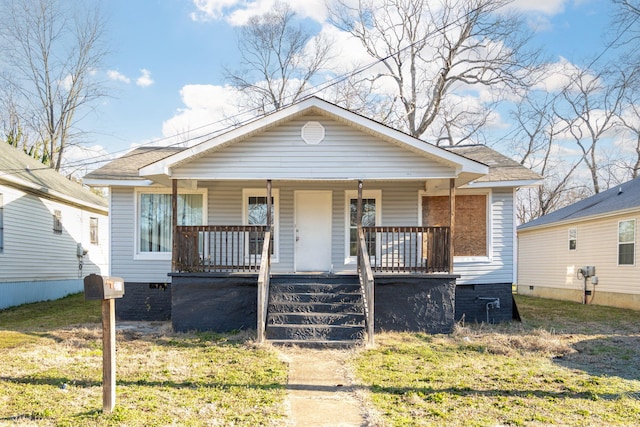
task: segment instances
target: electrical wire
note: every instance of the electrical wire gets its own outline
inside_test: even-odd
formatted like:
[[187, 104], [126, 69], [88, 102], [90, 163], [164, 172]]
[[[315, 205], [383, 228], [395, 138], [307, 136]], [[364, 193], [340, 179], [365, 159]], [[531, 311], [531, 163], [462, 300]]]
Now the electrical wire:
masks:
[[[159, 150], [188, 144], [195, 141], [200, 141], [214, 137], [263, 117], [257, 114], [261, 112], [262, 108], [252, 108], [194, 128], [168, 136], [155, 139], [139, 145], [135, 148], [155, 148]], [[431, 37], [446, 30], [480, 10], [483, 6], [478, 6], [462, 15], [455, 20], [433, 30], [420, 39], [408, 44], [394, 52], [355, 69], [337, 76], [319, 86], [313, 86], [308, 89], [309, 93], [303, 96], [299, 96], [284, 104], [281, 108], [286, 108], [300, 101], [314, 96], [324, 91], [372, 68], [416, 45], [426, 42]], [[114, 155], [131, 151], [131, 148], [126, 148], [63, 164], [66, 169], [77, 169], [107, 162], [113, 159]], [[604, 55], [640, 17], [636, 16], [627, 26], [624, 31], [619, 32], [617, 37], [606, 46], [575, 78], [574, 82], [596, 64]], [[159, 146], [157, 144], [163, 141], [174, 139], [182, 135], [230, 121], [234, 123], [194, 137], [181, 140], [171, 144]], [[21, 169], [3, 171], [0, 176], [22, 171]], [[52, 169], [44, 164], [42, 168], [31, 168], [31, 170], [41, 170]], [[147, 154], [148, 150], [143, 153], [132, 153], [131, 156]], [[238, 120], [248, 115], [252, 115], [244, 120]], [[506, 135], [499, 139], [504, 141]], [[558, 95], [553, 98], [557, 99]]]

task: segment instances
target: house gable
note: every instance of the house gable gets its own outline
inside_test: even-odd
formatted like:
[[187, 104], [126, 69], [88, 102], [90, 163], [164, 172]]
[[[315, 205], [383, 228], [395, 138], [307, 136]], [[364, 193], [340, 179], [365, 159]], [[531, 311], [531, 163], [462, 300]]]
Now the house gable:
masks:
[[[140, 175], [161, 182], [168, 178], [187, 177], [188, 164], [221, 151], [233, 152], [225, 149], [242, 142], [262, 137], [264, 145], [305, 143], [301, 135], [302, 127], [310, 121], [330, 121], [335, 129], [351, 129], [351, 133], [347, 132], [351, 137], [359, 133], [360, 145], [342, 145], [343, 152], [327, 150], [330, 145], [324, 141], [339, 143], [339, 133], [334, 136], [329, 132], [323, 141], [311, 145], [317, 145], [318, 152], [311, 151], [317, 161], [319, 156], [326, 156], [325, 162], [334, 164], [334, 171], [329, 177], [326, 172], [310, 171], [317, 173], [313, 178], [318, 179], [342, 179], [437, 178], [456, 177], [456, 185], [461, 185], [486, 174], [489, 168], [483, 164], [437, 147], [359, 115], [317, 98], [311, 98], [287, 108], [283, 109], [174, 155], [140, 169]], [[374, 167], [362, 167], [360, 173], [340, 177], [340, 164], [336, 164], [336, 155], [342, 164], [350, 160], [345, 158], [345, 146], [349, 155], [362, 165], [371, 165], [373, 160], [388, 160], [385, 156], [401, 152], [405, 156], [404, 160], [415, 157], [431, 160], [427, 163], [410, 165], [414, 170], [408, 173], [407, 169], [391, 171], [384, 169], [390, 166], [386, 163], [382, 169]], [[277, 178], [269, 172], [291, 166], [290, 161], [295, 161], [295, 150], [285, 158], [273, 157], [264, 157], [253, 166], [252, 172], [261, 171], [261, 177]], [[372, 141], [379, 144], [378, 149], [385, 143], [402, 148], [391, 153], [372, 150], [369, 145]], [[296, 131], [272, 140], [264, 135], [276, 135], [282, 130], [290, 127]], [[440, 171], [433, 175], [428, 172], [416, 172], [425, 166], [435, 169], [436, 164], [440, 164]], [[234, 154], [242, 154], [244, 159], [259, 160], [253, 157], [256, 153], [239, 150]], [[303, 174], [293, 171], [300, 178], [309, 179], [308, 163]], [[236, 167], [243, 165], [241, 159], [236, 159]], [[279, 146], [280, 155], [285, 153], [284, 146]], [[210, 166], [209, 173], [215, 173]], [[361, 175], [366, 168], [368, 173]], [[314, 158], [306, 161], [313, 162]], [[293, 178], [290, 174], [286, 178]], [[343, 127], [337, 126], [339, 122]], [[266, 149], [261, 149], [263, 154]]]
[[[274, 179], [303, 180], [401, 179], [455, 178], [458, 172], [457, 165], [426, 154], [410, 147], [391, 143], [323, 115], [310, 113], [295, 118], [279, 126], [228, 145], [221, 146], [187, 163], [171, 168], [171, 177], [181, 179]], [[310, 143], [304, 140], [302, 133], [311, 126], [316, 133], [311, 135], [318, 138]], [[321, 137], [320, 127], [325, 134]]]

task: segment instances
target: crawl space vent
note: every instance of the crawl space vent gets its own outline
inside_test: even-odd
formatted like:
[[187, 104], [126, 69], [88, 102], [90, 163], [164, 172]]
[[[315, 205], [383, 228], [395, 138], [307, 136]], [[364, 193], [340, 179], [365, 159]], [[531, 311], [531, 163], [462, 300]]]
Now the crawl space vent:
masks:
[[323, 126], [319, 122], [313, 121], [309, 121], [302, 127], [301, 134], [302, 138], [307, 144], [311, 144], [313, 145], [318, 144], [324, 140], [325, 134], [325, 130]]

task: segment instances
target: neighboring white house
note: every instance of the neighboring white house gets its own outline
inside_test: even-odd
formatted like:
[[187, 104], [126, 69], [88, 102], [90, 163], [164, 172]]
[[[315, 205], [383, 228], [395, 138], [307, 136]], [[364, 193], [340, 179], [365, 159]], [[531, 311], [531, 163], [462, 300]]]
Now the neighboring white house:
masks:
[[455, 260], [453, 273], [461, 275], [458, 285], [498, 285], [506, 287], [510, 305], [511, 286], [515, 278], [515, 192], [518, 187], [537, 184], [541, 177], [486, 146], [438, 147], [317, 98], [310, 98], [187, 149], [151, 147], [138, 149], [87, 175], [85, 184], [109, 187], [111, 224], [111, 274], [124, 278], [128, 285], [156, 286], [168, 283], [171, 270], [171, 210], [172, 180], [177, 180], [179, 225], [231, 225], [264, 223], [266, 208], [267, 184], [272, 188], [274, 232], [272, 266], [273, 274], [311, 272], [354, 274], [356, 270], [354, 213], [359, 181], [363, 183], [363, 195], [367, 226], [448, 226], [450, 221], [449, 202], [451, 191], [455, 190]]
[[[636, 309], [640, 309], [640, 267], [638, 263], [638, 226], [640, 222], [640, 177], [543, 216], [518, 227], [519, 253], [517, 291], [521, 294]], [[584, 267], [595, 267], [593, 272]]]
[[71, 293], [83, 291], [83, 277], [91, 273], [107, 275], [108, 271], [108, 221], [106, 201], [6, 143], [0, 143], [0, 309], [27, 303], [60, 298]]

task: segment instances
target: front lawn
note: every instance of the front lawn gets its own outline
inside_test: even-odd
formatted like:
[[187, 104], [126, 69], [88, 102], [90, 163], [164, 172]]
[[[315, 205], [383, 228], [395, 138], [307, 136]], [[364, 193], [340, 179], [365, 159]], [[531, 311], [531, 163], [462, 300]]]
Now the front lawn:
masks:
[[487, 426], [506, 425], [569, 425], [573, 426], [634, 425], [640, 420], [640, 313], [634, 311], [522, 297], [516, 298], [524, 322], [505, 325], [472, 325], [461, 327], [452, 335], [398, 334], [382, 334], [377, 337], [377, 347], [360, 353], [355, 361], [357, 376], [370, 390], [371, 399], [386, 424], [392, 426], [465, 425]]
[[284, 414], [283, 404], [287, 374], [286, 367], [275, 351], [256, 347], [248, 336], [241, 334], [220, 335], [208, 333], [176, 334], [164, 323], [132, 325], [117, 332], [117, 385], [116, 406], [112, 414], [102, 414], [102, 349], [100, 317], [100, 302], [85, 302], [81, 293], [57, 301], [25, 305], [0, 312], [0, 425], [18, 424], [70, 426], [121, 425], [136, 426], [171, 425], [215, 425], [228, 426], [281, 425]]

